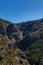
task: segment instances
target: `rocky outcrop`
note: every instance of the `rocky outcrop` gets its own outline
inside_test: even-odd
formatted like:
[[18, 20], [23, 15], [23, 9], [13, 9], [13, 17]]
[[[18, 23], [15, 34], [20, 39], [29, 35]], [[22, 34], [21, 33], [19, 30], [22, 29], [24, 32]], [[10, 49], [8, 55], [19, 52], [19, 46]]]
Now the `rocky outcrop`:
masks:
[[6, 34], [6, 30], [4, 26], [2, 25], [4, 24], [0, 24], [0, 34], [3, 34], [1, 35], [6, 36], [7, 32]]
[[8, 25], [7, 29], [6, 29], [8, 37], [9, 37], [9, 39], [17, 41], [18, 40], [22, 40], [23, 39], [22, 32], [18, 29], [16, 25], [12, 24], [11, 24], [9, 25]]

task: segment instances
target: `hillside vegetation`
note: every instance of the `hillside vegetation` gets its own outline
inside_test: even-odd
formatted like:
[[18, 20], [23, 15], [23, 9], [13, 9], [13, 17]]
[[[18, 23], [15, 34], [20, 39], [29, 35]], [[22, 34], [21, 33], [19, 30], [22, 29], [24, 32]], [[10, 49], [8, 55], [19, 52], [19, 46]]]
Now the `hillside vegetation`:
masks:
[[41, 19], [30, 21], [23, 22], [21, 23], [14, 24], [8, 21], [1, 18], [0, 19], [0, 65], [43, 65], [43, 18]]

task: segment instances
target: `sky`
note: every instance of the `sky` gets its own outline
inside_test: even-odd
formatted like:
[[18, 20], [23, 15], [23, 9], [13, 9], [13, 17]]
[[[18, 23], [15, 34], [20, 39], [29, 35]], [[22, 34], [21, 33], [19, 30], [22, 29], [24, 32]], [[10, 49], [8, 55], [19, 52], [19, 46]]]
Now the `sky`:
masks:
[[12, 23], [17, 23], [25, 21], [33, 20], [43, 18], [43, 0], [0, 0], [0, 18], [1, 18], [14, 22]]

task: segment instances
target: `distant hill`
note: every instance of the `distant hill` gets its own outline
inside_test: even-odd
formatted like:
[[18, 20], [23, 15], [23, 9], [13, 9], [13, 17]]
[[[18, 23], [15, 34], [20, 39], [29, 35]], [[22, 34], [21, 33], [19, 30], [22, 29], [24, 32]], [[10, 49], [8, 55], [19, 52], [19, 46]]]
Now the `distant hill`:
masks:
[[[1, 64], [8, 65], [12, 65], [10, 64], [15, 65], [43, 65], [43, 18], [41, 19], [29, 21], [24, 22], [15, 24], [10, 22], [10, 21], [5, 20], [1, 18], [0, 19], [0, 64], [3, 65]], [[6, 59], [6, 63], [5, 61]]]

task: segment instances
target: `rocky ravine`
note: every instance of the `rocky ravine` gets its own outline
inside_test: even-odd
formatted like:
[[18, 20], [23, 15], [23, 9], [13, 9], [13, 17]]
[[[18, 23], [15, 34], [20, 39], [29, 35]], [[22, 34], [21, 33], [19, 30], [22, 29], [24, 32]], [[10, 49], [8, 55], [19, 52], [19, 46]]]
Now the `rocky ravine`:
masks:
[[17, 46], [15, 44], [16, 42], [23, 39], [22, 33], [17, 27], [17, 26], [11, 23], [6, 21], [7, 20], [0, 19], [0, 65], [29, 65], [28, 61], [27, 60], [26, 55], [23, 53], [24, 52], [17, 48]]
[[[43, 58], [43, 18], [38, 20], [29, 21], [21, 23], [15, 24], [14, 24], [10, 22], [0, 18], [0, 65], [43, 65], [43, 60], [42, 62]], [[6, 59], [6, 63], [5, 61]]]

